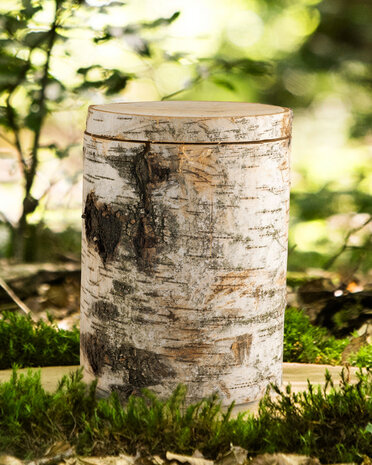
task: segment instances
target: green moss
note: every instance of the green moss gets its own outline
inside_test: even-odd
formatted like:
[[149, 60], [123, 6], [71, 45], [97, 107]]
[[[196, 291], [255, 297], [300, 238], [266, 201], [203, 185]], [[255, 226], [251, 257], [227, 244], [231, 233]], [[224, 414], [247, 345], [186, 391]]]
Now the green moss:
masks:
[[95, 395], [96, 384], [87, 385], [82, 382], [81, 370], [62, 379], [55, 393], [46, 393], [40, 384], [40, 374], [19, 375], [14, 369], [11, 381], [0, 384], [0, 451], [24, 458], [42, 456], [50, 445], [57, 441], [65, 441], [74, 446], [79, 454], [110, 455], [122, 452], [132, 454], [138, 452], [164, 455], [167, 450], [189, 454], [198, 449], [207, 457], [212, 459], [229, 450], [231, 444], [246, 448], [250, 455], [267, 452], [291, 452], [307, 454], [318, 457], [322, 463], [347, 462], [361, 462], [364, 455], [372, 455], [369, 425], [372, 413], [372, 386], [371, 373], [359, 374], [359, 381], [356, 385], [349, 384], [343, 376], [340, 387], [336, 387], [327, 373], [325, 388], [314, 388], [310, 383], [305, 393], [295, 394], [288, 387], [284, 392], [276, 388], [279, 397], [273, 399], [267, 396], [261, 401], [258, 416], [254, 417], [246, 413], [239, 414], [237, 418], [231, 418], [232, 404], [225, 414], [216, 395], [190, 406], [185, 406], [186, 387], [180, 385], [168, 400], [162, 401], [148, 391], [144, 391], [143, 397], [131, 397], [125, 407], [121, 406], [117, 396], [113, 395], [107, 399], [97, 399]]
[[335, 314], [332, 318], [338, 330], [341, 330], [349, 327], [349, 322], [359, 317], [363, 312], [363, 307], [359, 302], [354, 305], [350, 305], [342, 309]]
[[285, 314], [284, 337], [284, 350], [283, 355], [284, 361], [289, 362], [311, 363], [340, 364], [342, 352], [350, 342], [348, 338], [342, 339], [337, 339], [333, 336], [329, 334], [325, 328], [313, 326], [308, 317], [303, 311], [295, 308], [288, 308]]
[[41, 366], [74, 365], [79, 364], [79, 331], [76, 327], [71, 331], [64, 330], [57, 328], [51, 321], [49, 324], [42, 321], [35, 323], [30, 318], [11, 312], [5, 312], [0, 319], [0, 369], [8, 369], [15, 363], [19, 366], [24, 366], [28, 367]]
[[355, 366], [372, 368], [372, 344], [368, 344], [368, 345], [361, 347], [357, 353], [351, 355], [350, 358], [350, 363]]

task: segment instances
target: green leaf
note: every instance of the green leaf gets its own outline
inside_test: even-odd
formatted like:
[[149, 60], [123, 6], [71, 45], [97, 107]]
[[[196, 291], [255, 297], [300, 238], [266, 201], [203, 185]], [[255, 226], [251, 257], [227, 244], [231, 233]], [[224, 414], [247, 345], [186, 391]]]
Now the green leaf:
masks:
[[85, 76], [86, 76], [89, 71], [93, 69], [102, 69], [104, 68], [100, 65], [93, 65], [86, 67], [82, 67], [77, 70], [77, 73], [82, 75]]
[[110, 95], [118, 93], [123, 89], [126, 87], [127, 83], [131, 76], [123, 74], [119, 71], [118, 70], [114, 70], [112, 74], [104, 83], [104, 84], [106, 88], [106, 95]]
[[95, 89], [102, 87], [104, 84], [104, 82], [102, 80], [98, 81], [93, 81], [85, 80], [82, 84], [75, 88], [76, 91], [82, 91], [86, 90]]
[[212, 78], [213, 82], [219, 86], [231, 91], [235, 91], [236, 89], [236, 88], [232, 82], [222, 78]]
[[[132, 75], [122, 73], [120, 70], [105, 70], [105, 75], [111, 73], [107, 78], [103, 77], [98, 80], [85, 80], [81, 85], [76, 88], [76, 90], [87, 90], [92, 89], [105, 88], [105, 95], [111, 95], [116, 94], [126, 87], [128, 80], [132, 78]], [[96, 68], [96, 66], [85, 68], [81, 68], [77, 71], [84, 76], [86, 76], [90, 69]]]
[[21, 79], [22, 75], [25, 74], [26, 68], [31, 67], [26, 61], [17, 57], [12, 56], [3, 50], [0, 49], [0, 91], [9, 90], [13, 88], [18, 84], [22, 84], [26, 79], [25, 77]]
[[8, 128], [10, 127], [9, 122], [7, 115], [7, 108], [4, 106], [0, 106], [0, 125], [5, 127]]
[[142, 23], [140, 27], [150, 29], [155, 28], [156, 28], [160, 26], [165, 26], [170, 24], [174, 22], [180, 15], [180, 11], [177, 11], [170, 16], [171, 17], [165, 18], [158, 18], [155, 20], [151, 22]]
[[368, 423], [365, 429], [366, 432], [371, 433], [372, 433], [372, 423]]
[[33, 131], [37, 131], [39, 129], [41, 121], [41, 115], [40, 111], [35, 111], [37, 112], [30, 111], [29, 113], [24, 120], [24, 123], [26, 127]]
[[0, 17], [0, 30], [2, 29], [6, 31], [7, 31], [10, 36], [13, 36], [18, 30], [27, 28], [27, 21], [18, 17], [13, 16], [10, 14], [2, 14]]
[[69, 155], [69, 147], [68, 147], [64, 149], [56, 149], [55, 151], [56, 155], [59, 159], [63, 159], [68, 157]]
[[100, 37], [95, 37], [93, 40], [94, 44], [95, 42], [96, 44], [101, 42], [105, 42], [113, 38], [113, 37], [107, 30], [104, 35]]
[[39, 47], [44, 43], [46, 42], [49, 36], [50, 32], [51, 31], [31, 31], [24, 37], [22, 42], [28, 47], [31, 48]]
[[56, 146], [54, 147], [55, 149], [56, 156], [60, 159], [66, 158], [69, 156], [71, 148], [74, 147], [75, 147], [79, 144], [74, 143], [70, 143], [72, 144], [69, 144], [65, 147], [64, 148], [60, 148]]
[[223, 57], [216, 57], [216, 64], [222, 67], [223, 70], [229, 71], [233, 71], [242, 72], [247, 74], [254, 75], [271, 74], [273, 70], [273, 65], [270, 63], [262, 61], [258, 61], [247, 58], [236, 59], [234, 60], [227, 59]]
[[27, 19], [31, 19], [34, 14], [42, 9], [42, 7], [41, 5], [33, 6], [32, 1], [30, 0], [22, 0], [22, 4], [23, 8], [24, 9], [20, 10], [21, 15], [25, 17]]

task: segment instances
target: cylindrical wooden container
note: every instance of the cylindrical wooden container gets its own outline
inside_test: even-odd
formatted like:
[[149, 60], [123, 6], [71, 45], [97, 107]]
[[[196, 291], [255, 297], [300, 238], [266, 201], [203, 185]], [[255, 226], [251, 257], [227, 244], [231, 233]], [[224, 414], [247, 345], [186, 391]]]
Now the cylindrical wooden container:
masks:
[[180, 382], [188, 385], [188, 401], [194, 401], [218, 391], [225, 404], [250, 402], [258, 398], [270, 382], [281, 384], [284, 311], [285, 307], [289, 186], [289, 150], [291, 131], [291, 111], [287, 108], [249, 103], [168, 101], [94, 105], [89, 108], [84, 144], [84, 183], [81, 321], [81, 363], [85, 368], [86, 379], [98, 377], [98, 391], [104, 395], [116, 390], [123, 400], [147, 387], [166, 398]]

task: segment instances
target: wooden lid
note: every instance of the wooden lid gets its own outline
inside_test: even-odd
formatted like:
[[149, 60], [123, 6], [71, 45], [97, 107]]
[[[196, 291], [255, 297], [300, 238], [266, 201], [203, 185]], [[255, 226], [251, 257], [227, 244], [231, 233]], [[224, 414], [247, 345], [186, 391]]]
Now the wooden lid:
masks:
[[292, 113], [289, 108], [263, 104], [239, 102], [201, 101], [157, 101], [155, 102], [127, 102], [102, 105], [91, 105], [88, 110], [87, 127], [86, 132], [94, 136], [116, 140], [164, 143], [199, 143], [254, 142], [281, 139], [290, 137]]

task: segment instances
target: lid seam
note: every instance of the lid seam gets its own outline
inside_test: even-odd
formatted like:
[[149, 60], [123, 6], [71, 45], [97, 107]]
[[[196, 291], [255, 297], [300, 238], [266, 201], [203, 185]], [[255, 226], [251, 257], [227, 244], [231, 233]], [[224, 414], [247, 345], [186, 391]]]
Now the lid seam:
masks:
[[254, 144], [283, 141], [291, 138], [288, 136], [278, 138], [266, 139], [247, 141], [224, 141], [216, 142], [212, 141], [206, 142], [198, 142], [176, 141], [167, 141], [145, 140], [124, 139], [122, 138], [114, 137], [99, 135], [94, 134], [84, 130], [84, 134], [89, 136], [95, 138], [112, 141], [124, 142], [137, 143], [141, 143], [145, 144], [148, 143], [162, 145], [229, 145], [236, 144], [234, 145]]

